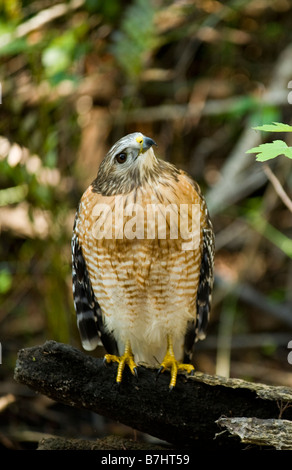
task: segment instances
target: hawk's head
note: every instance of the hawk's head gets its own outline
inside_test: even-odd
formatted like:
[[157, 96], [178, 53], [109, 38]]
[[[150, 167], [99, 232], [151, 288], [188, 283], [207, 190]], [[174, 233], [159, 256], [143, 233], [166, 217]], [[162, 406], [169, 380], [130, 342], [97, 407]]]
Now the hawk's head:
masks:
[[130, 192], [136, 186], [140, 186], [144, 180], [149, 179], [157, 173], [158, 169], [158, 162], [153, 151], [152, 146], [157, 144], [151, 138], [144, 136], [140, 131], [126, 136], [117, 141], [109, 151], [100, 165], [97, 177], [93, 184], [94, 190], [101, 193], [106, 196]]

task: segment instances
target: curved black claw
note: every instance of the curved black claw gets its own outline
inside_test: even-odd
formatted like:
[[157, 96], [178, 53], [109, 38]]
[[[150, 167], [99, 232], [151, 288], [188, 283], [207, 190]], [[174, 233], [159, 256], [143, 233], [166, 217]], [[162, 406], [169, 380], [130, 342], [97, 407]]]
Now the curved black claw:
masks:
[[106, 368], [107, 367], [109, 363], [107, 362], [106, 358], [103, 358], [103, 364]]
[[164, 367], [162, 366], [157, 370], [156, 377], [156, 381], [158, 379], [161, 373], [164, 369]]
[[138, 379], [138, 372], [137, 367], [134, 367], [133, 371], [136, 379]]

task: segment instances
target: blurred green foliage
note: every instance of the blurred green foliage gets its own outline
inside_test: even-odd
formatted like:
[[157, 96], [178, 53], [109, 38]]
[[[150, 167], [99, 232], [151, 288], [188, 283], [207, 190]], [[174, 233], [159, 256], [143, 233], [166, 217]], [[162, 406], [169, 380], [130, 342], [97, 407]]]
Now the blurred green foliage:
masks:
[[0, 271], [0, 294], [5, 294], [11, 289], [12, 285], [12, 276], [10, 272], [5, 268], [1, 270]]
[[56, 85], [65, 80], [69, 80], [78, 85], [80, 78], [76, 70], [76, 66], [82, 59], [88, 50], [90, 45], [86, 42], [86, 38], [88, 31], [88, 27], [86, 23], [82, 23], [60, 35], [59, 34], [52, 38], [46, 47], [42, 51], [42, 64], [44, 68], [44, 74], [45, 76], [53, 86]]
[[121, 26], [119, 30], [115, 31], [113, 38], [114, 43], [111, 49], [117, 61], [125, 75], [134, 84], [138, 82], [143, 71], [147, 66], [147, 62], [156, 46], [158, 46], [159, 40], [156, 31], [157, 31], [154, 22], [155, 8], [152, 1], [145, 0], [135, 0], [125, 11], [122, 17]]

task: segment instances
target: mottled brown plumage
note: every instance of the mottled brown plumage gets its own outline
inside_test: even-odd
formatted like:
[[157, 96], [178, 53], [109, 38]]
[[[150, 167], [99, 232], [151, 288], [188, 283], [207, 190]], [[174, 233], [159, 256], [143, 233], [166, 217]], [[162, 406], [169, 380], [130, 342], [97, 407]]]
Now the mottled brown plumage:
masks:
[[[177, 370], [182, 369], [191, 372], [192, 368], [177, 362], [190, 355], [195, 341], [204, 337], [209, 315], [213, 276], [214, 236], [205, 201], [197, 184], [187, 174], [168, 163], [157, 159], [153, 151], [154, 141], [137, 132], [123, 138], [114, 145], [100, 165], [97, 177], [81, 198], [76, 216], [72, 241], [73, 284], [74, 298], [78, 324], [84, 348], [89, 350], [95, 348], [100, 337], [108, 353], [106, 362], [116, 361], [120, 364], [116, 381], [121, 381], [123, 368], [127, 363], [133, 373], [139, 361], [171, 369], [171, 387], [175, 385]], [[184, 235], [189, 229], [194, 206], [201, 220], [193, 242], [194, 249], [184, 248], [187, 241]], [[153, 207], [158, 208], [157, 213], [146, 212]], [[135, 207], [135, 212], [126, 212]], [[186, 217], [182, 217], [186, 207]]]

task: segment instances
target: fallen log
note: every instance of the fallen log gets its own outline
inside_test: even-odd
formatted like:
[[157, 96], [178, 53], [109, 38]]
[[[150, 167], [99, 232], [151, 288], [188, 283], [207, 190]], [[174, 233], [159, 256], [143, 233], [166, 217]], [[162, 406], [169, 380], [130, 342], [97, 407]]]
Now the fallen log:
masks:
[[176, 386], [172, 392], [168, 391], [169, 375], [166, 371], [157, 378], [157, 369], [142, 366], [138, 367], [138, 380], [125, 368], [122, 384], [118, 387], [115, 382], [116, 364], [105, 367], [102, 359], [92, 357], [73, 347], [52, 341], [48, 341], [43, 345], [20, 350], [15, 369], [15, 380], [26, 385], [35, 391], [43, 394], [58, 402], [75, 407], [84, 408], [166, 441], [179, 448], [222, 449], [241, 449], [244, 445], [241, 441], [239, 433], [231, 439], [229, 432], [221, 432], [223, 423], [219, 418], [256, 418], [262, 420], [279, 419], [292, 422], [292, 408], [288, 406], [292, 399], [292, 389], [287, 387], [271, 386], [263, 384], [256, 384], [238, 379], [228, 379], [196, 372], [194, 376], [179, 375]]

